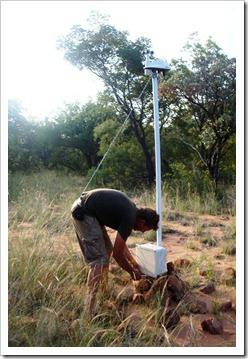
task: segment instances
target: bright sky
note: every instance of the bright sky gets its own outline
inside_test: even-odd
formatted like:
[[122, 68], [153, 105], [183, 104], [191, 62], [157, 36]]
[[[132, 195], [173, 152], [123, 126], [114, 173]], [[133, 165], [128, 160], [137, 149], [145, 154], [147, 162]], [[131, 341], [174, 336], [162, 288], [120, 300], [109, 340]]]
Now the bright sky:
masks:
[[87, 19], [92, 10], [96, 10], [103, 14], [110, 16], [110, 23], [120, 30], [128, 30], [131, 40], [143, 35], [151, 39], [155, 57], [165, 57], [169, 62], [172, 58], [182, 57], [181, 51], [190, 34], [197, 31], [200, 39], [204, 41], [210, 36], [231, 57], [236, 57], [239, 51], [240, 20], [243, 16], [243, 1], [237, 1], [2, 1], [1, 5], [2, 9], [2, 51], [4, 58], [4, 66], [5, 81], [3, 86], [8, 98], [18, 98], [26, 109], [30, 116], [40, 118], [51, 115], [66, 102], [80, 101], [85, 104], [90, 98], [94, 100], [98, 91], [103, 89], [102, 83], [93, 75], [86, 70], [80, 71], [63, 59], [63, 52], [56, 49], [56, 40], [60, 36], [68, 33], [71, 27], [76, 24], [87, 26]]

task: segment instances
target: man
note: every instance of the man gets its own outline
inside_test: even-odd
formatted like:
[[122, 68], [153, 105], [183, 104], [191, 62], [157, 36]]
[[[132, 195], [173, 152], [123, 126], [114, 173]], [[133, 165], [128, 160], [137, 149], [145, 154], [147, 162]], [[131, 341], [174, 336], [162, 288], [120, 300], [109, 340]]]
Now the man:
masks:
[[[154, 210], [147, 208], [137, 208], [135, 204], [123, 193], [119, 191], [111, 189], [96, 189], [83, 193], [74, 203], [71, 210], [73, 222], [79, 243], [86, 262], [90, 267], [87, 283], [88, 291], [86, 306], [88, 312], [91, 317], [94, 315], [96, 295], [100, 284], [107, 277], [110, 258], [111, 254], [119, 265], [128, 272], [133, 280], [137, 280], [141, 279], [142, 273], [137, 263], [130, 252], [125, 242], [133, 230], [144, 232], [158, 229], [159, 216]], [[105, 225], [117, 231], [114, 247], [107, 233]]]

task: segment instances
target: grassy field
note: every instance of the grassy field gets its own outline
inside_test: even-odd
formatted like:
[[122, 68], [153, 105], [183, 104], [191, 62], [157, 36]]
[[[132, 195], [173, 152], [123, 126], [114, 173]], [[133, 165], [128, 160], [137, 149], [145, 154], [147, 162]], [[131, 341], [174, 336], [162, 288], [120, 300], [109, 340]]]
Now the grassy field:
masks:
[[[22, 175], [9, 175], [9, 346], [162, 346], [200, 346], [206, 339], [198, 328], [200, 316], [189, 314], [186, 309], [178, 326], [171, 331], [167, 331], [158, 320], [161, 309], [161, 304], [158, 297], [155, 306], [136, 305], [132, 304], [120, 307], [115, 306], [116, 293], [132, 284], [126, 273], [112, 265], [109, 284], [110, 288], [109, 293], [103, 298], [98, 298], [101, 305], [99, 315], [89, 322], [85, 319], [84, 306], [85, 286], [88, 270], [83, 260], [70, 220], [70, 206], [84, 188], [83, 178], [46, 171], [38, 174]], [[211, 300], [211, 314], [221, 317], [227, 327], [235, 324], [235, 314], [221, 314], [219, 309], [221, 298], [230, 298], [235, 302], [235, 281], [229, 281], [222, 278], [223, 270], [231, 266], [235, 268], [235, 201], [230, 201], [230, 207], [222, 208], [210, 193], [203, 199], [191, 194], [184, 200], [178, 194], [174, 196], [167, 196], [163, 199], [165, 216], [163, 224], [163, 231], [170, 260], [187, 256], [192, 262], [192, 266], [181, 271], [181, 277], [188, 281], [192, 289], [202, 284], [203, 280], [210, 280], [215, 283], [217, 290]], [[145, 190], [141, 195], [136, 193], [127, 193], [140, 205], [154, 206], [154, 193]], [[202, 345], [218, 346], [235, 345], [231, 328], [227, 337], [222, 336], [220, 340], [209, 338], [209, 342]], [[145, 237], [135, 231], [127, 244], [132, 248], [138, 243], [155, 240], [153, 233], [147, 233]], [[205, 278], [200, 275], [202, 267], [206, 272]], [[187, 342], [183, 333], [187, 325]], [[115, 238], [113, 231], [109, 231], [111, 238]]]

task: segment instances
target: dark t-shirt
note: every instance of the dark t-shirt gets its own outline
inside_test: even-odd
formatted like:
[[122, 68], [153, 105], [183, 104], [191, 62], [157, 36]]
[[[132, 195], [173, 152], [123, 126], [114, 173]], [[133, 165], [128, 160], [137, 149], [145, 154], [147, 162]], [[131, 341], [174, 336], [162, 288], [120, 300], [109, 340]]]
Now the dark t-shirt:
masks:
[[105, 225], [113, 229], [117, 230], [123, 239], [126, 240], [131, 233], [132, 230], [136, 221], [137, 209], [134, 203], [123, 193], [119, 191], [111, 189], [97, 189], [83, 193], [80, 197], [83, 206], [86, 214], [96, 217], [101, 225]]

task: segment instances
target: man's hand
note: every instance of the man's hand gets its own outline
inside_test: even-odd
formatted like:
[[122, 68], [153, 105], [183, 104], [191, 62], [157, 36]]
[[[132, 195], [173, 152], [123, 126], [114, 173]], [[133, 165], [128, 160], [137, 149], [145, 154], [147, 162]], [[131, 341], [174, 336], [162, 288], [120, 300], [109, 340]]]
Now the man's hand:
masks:
[[125, 270], [129, 273], [133, 280], [137, 280], [141, 279], [142, 273], [137, 263], [131, 254], [127, 247], [125, 242], [122, 238], [118, 232], [117, 234], [113, 250], [113, 256], [119, 265]]

